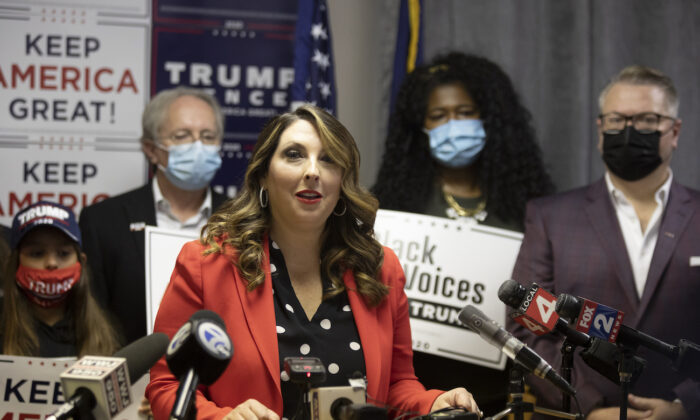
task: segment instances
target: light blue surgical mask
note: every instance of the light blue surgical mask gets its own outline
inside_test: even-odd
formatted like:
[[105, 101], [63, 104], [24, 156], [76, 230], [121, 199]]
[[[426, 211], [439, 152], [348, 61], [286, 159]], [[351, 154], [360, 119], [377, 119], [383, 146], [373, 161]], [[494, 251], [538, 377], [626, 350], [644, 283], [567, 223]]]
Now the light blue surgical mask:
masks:
[[222, 162], [219, 152], [219, 145], [204, 145], [200, 140], [194, 142], [176, 145], [166, 148], [157, 143], [156, 146], [169, 152], [167, 167], [163, 168], [162, 165], [158, 165], [164, 172], [169, 181], [177, 187], [183, 190], [197, 190], [206, 187], [210, 182], [220, 167]]
[[446, 123], [434, 128], [430, 130], [423, 130], [429, 135], [431, 154], [437, 161], [445, 166], [453, 168], [459, 168], [467, 166], [474, 162], [484, 147], [486, 134], [481, 120], [477, 119], [473, 119], [455, 120], [451, 119]]

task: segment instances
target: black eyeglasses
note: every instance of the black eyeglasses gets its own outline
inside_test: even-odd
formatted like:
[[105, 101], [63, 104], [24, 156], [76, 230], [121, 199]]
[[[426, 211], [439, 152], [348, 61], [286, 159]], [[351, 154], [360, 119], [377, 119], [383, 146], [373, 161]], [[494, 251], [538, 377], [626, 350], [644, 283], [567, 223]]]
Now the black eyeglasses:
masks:
[[662, 120], [665, 119], [669, 119], [675, 122], [675, 118], [668, 116], [650, 112], [637, 114], [629, 116], [614, 112], [602, 114], [597, 117], [601, 120], [602, 131], [613, 133], [623, 131], [630, 120], [633, 126], [636, 130], [644, 133], [648, 133], [658, 131]]

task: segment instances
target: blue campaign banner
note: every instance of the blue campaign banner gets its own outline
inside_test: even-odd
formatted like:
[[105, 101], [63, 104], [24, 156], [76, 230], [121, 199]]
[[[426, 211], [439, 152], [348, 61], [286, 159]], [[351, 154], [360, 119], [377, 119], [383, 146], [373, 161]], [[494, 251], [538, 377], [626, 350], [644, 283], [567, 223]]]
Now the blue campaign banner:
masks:
[[294, 80], [293, 55], [297, 2], [288, 0], [160, 0], [153, 0], [152, 19], [152, 66], [151, 93], [180, 85], [185, 85], [206, 90], [216, 96], [222, 106], [226, 126], [222, 151], [223, 165], [211, 184], [217, 190], [233, 197], [242, 182], [244, 173], [258, 133], [268, 118], [288, 110], [290, 105], [289, 90]]

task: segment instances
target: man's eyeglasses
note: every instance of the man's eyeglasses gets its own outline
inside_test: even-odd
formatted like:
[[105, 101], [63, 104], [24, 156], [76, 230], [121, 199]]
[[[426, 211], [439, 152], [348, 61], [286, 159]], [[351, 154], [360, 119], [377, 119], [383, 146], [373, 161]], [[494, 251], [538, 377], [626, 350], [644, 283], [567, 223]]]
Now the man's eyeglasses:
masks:
[[195, 134], [187, 130], [177, 131], [169, 136], [161, 137], [161, 140], [164, 139], [170, 140], [174, 145], [178, 145], [182, 144], [193, 143], [199, 139], [203, 144], [207, 145], [213, 144], [217, 144], [221, 138], [219, 134], [209, 131], [204, 131], [200, 132], [198, 137], [195, 137]]
[[662, 120], [669, 119], [675, 122], [676, 119], [672, 117], [650, 112], [637, 114], [629, 116], [614, 112], [599, 115], [603, 132], [614, 133], [619, 132], [624, 130], [628, 123], [628, 121], [632, 121], [632, 126], [638, 131], [644, 133], [650, 133], [658, 130]]

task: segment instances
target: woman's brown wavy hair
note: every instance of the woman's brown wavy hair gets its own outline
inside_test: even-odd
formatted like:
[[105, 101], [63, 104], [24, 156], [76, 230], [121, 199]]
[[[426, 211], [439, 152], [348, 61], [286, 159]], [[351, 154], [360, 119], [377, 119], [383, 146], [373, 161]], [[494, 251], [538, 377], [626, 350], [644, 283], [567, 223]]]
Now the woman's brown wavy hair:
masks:
[[[81, 277], [69, 294], [67, 298], [66, 310], [73, 323], [76, 341], [77, 356], [90, 355], [100, 355], [111, 356], [120, 346], [119, 336], [105, 313], [96, 302], [90, 292], [90, 276], [87, 262], [76, 242], [75, 247], [81, 267]], [[3, 340], [3, 353], [8, 355], [31, 356], [39, 356], [39, 344], [35, 329], [36, 320], [31, 310], [32, 303], [27, 299], [17, 285], [15, 279], [16, 272], [19, 264], [19, 250], [13, 248], [2, 272], [4, 277], [3, 282], [4, 294], [2, 316], [0, 330]]]
[[262, 241], [270, 226], [271, 216], [269, 208], [261, 208], [259, 197], [261, 181], [267, 175], [270, 162], [283, 132], [293, 123], [299, 120], [308, 121], [316, 130], [327, 154], [342, 171], [341, 194], [335, 213], [342, 213], [343, 201], [347, 209], [342, 216], [331, 215], [327, 220], [322, 240], [321, 257], [321, 274], [333, 283], [335, 290], [329, 296], [342, 292], [346, 288], [341, 278], [345, 270], [351, 270], [357, 284], [358, 291], [368, 304], [375, 306], [388, 294], [388, 287], [378, 280], [378, 275], [383, 259], [383, 248], [374, 238], [374, 224], [378, 202], [370, 193], [359, 185], [359, 152], [352, 136], [346, 128], [330, 114], [317, 107], [306, 105], [293, 111], [275, 117], [266, 124], [258, 138], [246, 172], [243, 186], [238, 196], [224, 204], [209, 220], [203, 231], [201, 242], [208, 246], [205, 255], [217, 252], [224, 253], [227, 245], [231, 246], [237, 254], [231, 261], [246, 280], [248, 290], [252, 290], [264, 282], [263, 264], [264, 256]]

